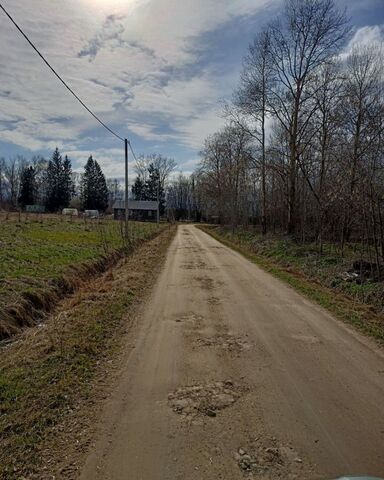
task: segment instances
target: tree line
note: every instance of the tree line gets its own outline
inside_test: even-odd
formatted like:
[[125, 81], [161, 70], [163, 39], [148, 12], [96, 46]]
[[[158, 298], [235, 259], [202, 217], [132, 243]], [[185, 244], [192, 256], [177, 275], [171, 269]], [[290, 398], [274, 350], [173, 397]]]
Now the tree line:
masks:
[[202, 149], [200, 166], [188, 183], [188, 189], [196, 191], [191, 197], [206, 219], [213, 218], [234, 228], [252, 223], [259, 226], [264, 235], [269, 231], [284, 232], [298, 239], [316, 241], [321, 251], [324, 240], [329, 240], [343, 245], [351, 240], [364, 242], [373, 249], [377, 263], [384, 258], [384, 76], [382, 46], [375, 43], [350, 46], [351, 29], [345, 12], [338, 9], [333, 0], [286, 0], [280, 15], [256, 35], [244, 59], [240, 82], [224, 111], [226, 125], [221, 130], [207, 138]]
[[167, 200], [170, 176], [176, 167], [176, 163], [174, 159], [158, 154], [146, 155], [142, 155], [138, 158], [135, 166], [136, 178], [131, 191], [134, 200], [151, 201], [159, 201], [159, 211], [161, 216], [165, 214]]
[[39, 156], [33, 157], [29, 163], [24, 157], [20, 156], [7, 160], [0, 158], [0, 207], [8, 210], [24, 208], [28, 205], [37, 205], [44, 206], [48, 212], [57, 212], [69, 206], [85, 209], [105, 211], [120, 193], [120, 183], [116, 180], [107, 181], [98, 162], [91, 155], [85, 164], [83, 174], [73, 173], [71, 161], [66, 154], [64, 158], [57, 147], [49, 160]]

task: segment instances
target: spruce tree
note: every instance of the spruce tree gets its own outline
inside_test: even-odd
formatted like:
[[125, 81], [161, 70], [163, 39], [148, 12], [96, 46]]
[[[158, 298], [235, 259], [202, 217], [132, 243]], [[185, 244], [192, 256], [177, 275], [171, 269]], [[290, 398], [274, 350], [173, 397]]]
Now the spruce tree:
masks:
[[158, 169], [151, 163], [148, 168], [149, 176], [147, 181], [145, 185], [146, 196], [145, 200], [159, 201], [159, 205], [160, 215], [163, 215], [165, 211], [165, 193], [164, 188], [160, 180], [160, 173]]
[[70, 159], [66, 155], [63, 164], [60, 186], [60, 194], [61, 202], [63, 207], [67, 207], [69, 204], [74, 193], [74, 186], [72, 178], [72, 168]]
[[87, 210], [97, 210], [104, 211], [108, 206], [108, 190], [105, 177], [98, 162], [94, 160], [92, 156], [90, 156], [84, 168], [85, 169], [81, 183], [81, 195], [83, 208]]
[[95, 169], [96, 189], [96, 204], [95, 209], [102, 211], [106, 210], [108, 206], [108, 189], [106, 179], [98, 162], [95, 159], [94, 164]]
[[35, 171], [33, 167], [29, 166], [23, 170], [21, 175], [20, 194], [18, 200], [19, 204], [23, 207], [27, 205], [33, 205], [35, 202], [36, 192], [36, 188]]
[[47, 183], [47, 187], [46, 206], [49, 211], [55, 212], [68, 206], [72, 196], [73, 188], [71, 162], [67, 156], [63, 160], [58, 148], [56, 148], [48, 164], [46, 177]]
[[146, 200], [146, 185], [141, 176], [139, 175], [136, 179], [134, 184], [132, 187], [132, 193], [134, 197], [135, 200]]
[[84, 173], [81, 180], [81, 199], [82, 205], [84, 210], [92, 209], [93, 205], [94, 189], [94, 162], [92, 156], [90, 156], [84, 168]]
[[59, 193], [60, 171], [62, 163], [62, 158], [59, 152], [58, 148], [56, 148], [53, 154], [51, 159], [48, 164], [46, 176], [47, 183], [47, 187], [46, 206], [49, 211], [53, 212], [58, 210], [60, 206], [59, 203]]

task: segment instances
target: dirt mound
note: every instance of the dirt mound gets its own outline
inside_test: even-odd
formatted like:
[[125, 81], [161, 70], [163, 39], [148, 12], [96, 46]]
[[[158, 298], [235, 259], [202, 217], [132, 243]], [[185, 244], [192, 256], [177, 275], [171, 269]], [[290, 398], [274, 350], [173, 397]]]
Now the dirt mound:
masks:
[[268, 439], [262, 438], [250, 443], [249, 447], [240, 448], [234, 454], [234, 458], [240, 468], [248, 478], [261, 478], [265, 479], [285, 477], [284, 471], [287, 470], [282, 467], [290, 466], [289, 470], [295, 472], [288, 478], [297, 478], [297, 474], [302, 468], [303, 461], [292, 447], [278, 445], [276, 439], [272, 438]]
[[203, 385], [197, 385], [180, 388], [168, 395], [168, 403], [174, 412], [184, 416], [194, 416], [203, 415], [215, 417], [218, 412], [233, 405], [240, 398], [239, 387], [230, 380], [226, 380], [228, 381], [211, 383]]

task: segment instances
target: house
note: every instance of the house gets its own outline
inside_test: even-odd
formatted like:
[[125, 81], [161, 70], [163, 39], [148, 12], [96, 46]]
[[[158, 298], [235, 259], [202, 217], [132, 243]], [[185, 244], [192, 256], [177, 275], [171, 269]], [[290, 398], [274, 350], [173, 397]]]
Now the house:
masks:
[[[159, 215], [159, 202], [155, 201], [129, 200], [128, 204], [129, 214], [129, 220], [146, 221], [150, 221], [154, 222], [158, 221]], [[114, 218], [117, 220], [123, 220], [125, 217], [125, 200], [119, 200], [115, 202], [113, 207], [114, 213]]]

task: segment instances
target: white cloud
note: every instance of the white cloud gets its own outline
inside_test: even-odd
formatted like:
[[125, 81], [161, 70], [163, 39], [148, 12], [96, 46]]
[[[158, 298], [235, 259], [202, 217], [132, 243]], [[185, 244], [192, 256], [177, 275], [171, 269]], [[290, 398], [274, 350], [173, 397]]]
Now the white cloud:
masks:
[[[76, 159], [76, 162], [73, 169], [76, 172], [81, 173], [83, 172], [83, 168], [90, 155], [99, 163], [106, 176], [110, 178], [120, 178], [124, 177], [124, 149], [112, 148], [108, 149], [101, 148], [88, 151], [85, 149], [76, 150], [76, 149], [65, 151], [69, 158]], [[129, 162], [129, 175], [130, 183], [132, 183], [135, 176], [134, 171], [135, 161], [131, 158]]]
[[369, 25], [371, 26], [366, 26], [356, 29], [353, 35], [346, 48], [347, 52], [351, 51], [354, 47], [359, 45], [363, 46], [375, 44], [380, 45], [384, 42], [384, 25]]
[[[57, 3], [50, 0], [13, 0], [7, 7], [30, 37], [85, 102], [116, 130], [124, 132], [130, 131], [148, 141], [155, 141], [162, 145], [167, 142], [198, 150], [205, 136], [218, 128], [222, 122], [217, 116], [219, 99], [232, 89], [233, 71], [221, 77], [207, 66], [201, 72], [194, 63], [199, 59], [195, 43], [203, 34], [215, 30], [233, 18], [253, 14], [265, 4], [267, 0], [220, 0], [218, 9], [218, 0], [116, 0], [105, 2], [98, 0], [63, 0]], [[5, 16], [0, 15], [0, 97], [1, 105], [0, 128], [1, 140], [34, 151], [72, 145], [72, 156], [80, 161], [86, 160], [89, 153], [83, 145], [89, 146], [100, 157], [110, 175], [121, 174], [120, 156], [112, 150], [93, 149], [91, 139], [85, 140], [97, 125], [94, 121], [70, 95], [26, 43]]]

